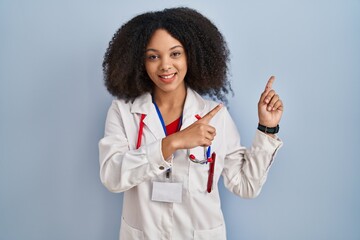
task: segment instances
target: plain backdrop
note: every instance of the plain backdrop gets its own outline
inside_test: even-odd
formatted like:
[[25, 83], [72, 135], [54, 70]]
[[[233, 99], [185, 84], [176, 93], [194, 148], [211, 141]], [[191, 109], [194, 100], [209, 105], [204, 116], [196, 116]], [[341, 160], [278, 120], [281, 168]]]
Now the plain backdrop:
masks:
[[112, 99], [104, 87], [101, 64], [109, 41], [120, 26], [135, 15], [151, 10], [159, 10], [167, 7], [184, 6], [195, 8], [213, 21], [224, 35], [231, 51], [230, 77], [235, 95], [229, 97], [230, 111], [239, 129], [243, 145], [250, 146], [257, 124], [257, 101], [269, 77], [276, 75], [274, 87], [284, 101], [285, 107], [279, 134], [284, 144], [268, 176], [268, 181], [259, 197], [252, 200], [242, 199], [230, 193], [219, 183], [229, 240], [360, 240], [360, 160], [359, 156], [360, 142], [360, 6], [360, 0], [302, 0], [244, 1], [158, 0], [108, 1], [84, 0], [40, 1], [0, 0], [0, 240], [7, 240], [65, 240], [112, 240], [118, 239], [123, 195], [108, 192], [99, 180], [98, 141], [103, 136], [105, 116]]

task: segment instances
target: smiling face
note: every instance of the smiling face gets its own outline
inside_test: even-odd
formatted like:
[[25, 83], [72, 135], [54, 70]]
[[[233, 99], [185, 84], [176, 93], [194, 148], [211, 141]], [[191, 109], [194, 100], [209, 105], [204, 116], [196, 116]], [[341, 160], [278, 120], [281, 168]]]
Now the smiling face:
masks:
[[185, 50], [182, 44], [178, 40], [174, 38], [164, 29], [157, 29], [154, 33], [150, 40], [145, 53], [145, 67], [148, 75], [155, 85], [154, 93], [160, 92], [165, 93], [170, 93], [178, 91], [183, 91], [185, 87], [184, 79], [187, 71], [187, 62]]

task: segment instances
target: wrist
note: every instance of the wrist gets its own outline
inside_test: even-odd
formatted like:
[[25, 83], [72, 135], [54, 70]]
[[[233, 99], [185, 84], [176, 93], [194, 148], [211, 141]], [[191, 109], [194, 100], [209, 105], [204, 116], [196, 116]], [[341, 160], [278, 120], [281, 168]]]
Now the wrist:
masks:
[[276, 127], [271, 127], [264, 125], [260, 123], [259, 122], [258, 127], [257, 129], [262, 132], [268, 134], [275, 134], [279, 132], [279, 125], [274, 126]]
[[172, 153], [179, 149], [179, 144], [176, 137], [175, 138], [176, 133], [172, 134], [163, 138], [162, 143], [162, 145], [165, 149], [166, 147], [168, 151]]

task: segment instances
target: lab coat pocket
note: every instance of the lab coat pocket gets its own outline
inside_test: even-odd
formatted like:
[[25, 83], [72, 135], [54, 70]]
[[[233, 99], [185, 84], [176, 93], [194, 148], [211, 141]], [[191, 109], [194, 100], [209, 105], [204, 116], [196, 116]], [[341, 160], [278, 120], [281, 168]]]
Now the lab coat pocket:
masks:
[[129, 240], [127, 239], [136, 240], [144, 240], [144, 235], [142, 231], [132, 227], [126, 223], [126, 222], [124, 218], [122, 218], [121, 224], [120, 235], [119, 240]]
[[[205, 164], [195, 163], [191, 161], [189, 161], [189, 180], [188, 178], [189, 191], [193, 193], [197, 193], [201, 192], [205, 193], [207, 189], [207, 184], [209, 169], [209, 163]], [[202, 160], [205, 158], [204, 153], [204, 148], [202, 147], [197, 147], [193, 149], [192, 148], [189, 152], [189, 156], [191, 154], [197, 158]]]
[[194, 235], [194, 240], [224, 240], [226, 239], [226, 235], [224, 227], [224, 225], [221, 225], [217, 227], [212, 229], [206, 230], [195, 230]]

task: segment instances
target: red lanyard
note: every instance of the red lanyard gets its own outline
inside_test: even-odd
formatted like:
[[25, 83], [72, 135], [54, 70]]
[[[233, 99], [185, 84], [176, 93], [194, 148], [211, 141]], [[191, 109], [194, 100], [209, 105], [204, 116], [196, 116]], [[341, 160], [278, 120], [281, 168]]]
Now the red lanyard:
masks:
[[210, 193], [212, 189], [214, 175], [215, 161], [216, 157], [216, 153], [214, 152], [213, 151], [211, 158], [212, 158], [212, 162], [210, 162], [209, 171], [208, 179], [207, 184], [207, 192]]
[[143, 121], [146, 116], [145, 114], [142, 114], [140, 120], [138, 135], [136, 149], [138, 149], [141, 145], [142, 137], [143, 133], [144, 123]]

